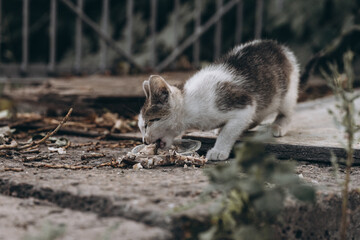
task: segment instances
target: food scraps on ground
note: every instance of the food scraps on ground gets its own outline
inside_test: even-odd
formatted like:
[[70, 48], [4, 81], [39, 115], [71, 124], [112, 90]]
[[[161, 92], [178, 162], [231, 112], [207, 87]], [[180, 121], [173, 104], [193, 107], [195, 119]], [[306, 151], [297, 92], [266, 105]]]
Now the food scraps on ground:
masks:
[[157, 166], [179, 165], [181, 166], [188, 165], [199, 166], [203, 166], [207, 161], [207, 159], [199, 156], [195, 151], [192, 156], [188, 156], [182, 155], [176, 151], [176, 147], [173, 147], [167, 150], [161, 149], [155, 144], [151, 144], [146, 146], [136, 153], [129, 152], [124, 156], [119, 158], [119, 163], [124, 163], [128, 165], [136, 165], [135, 169], [139, 169], [139, 164], [144, 168], [153, 168]]

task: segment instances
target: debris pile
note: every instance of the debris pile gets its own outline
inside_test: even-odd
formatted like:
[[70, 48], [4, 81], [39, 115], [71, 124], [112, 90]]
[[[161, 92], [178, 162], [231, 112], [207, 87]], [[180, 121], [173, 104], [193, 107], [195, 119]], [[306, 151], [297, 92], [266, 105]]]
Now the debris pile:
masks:
[[[4, 164], [0, 167], [0, 171], [23, 171], [24, 167], [62, 169], [76, 170], [81, 169], [88, 169], [105, 167], [122, 168], [132, 168], [136, 169], [145, 168], [153, 168], [157, 166], [163, 166], [174, 165], [187, 167], [188, 166], [203, 166], [207, 161], [204, 157], [200, 157], [192, 148], [190, 153], [184, 154], [184, 150], [190, 150], [191, 140], [181, 140], [183, 144], [179, 149], [179, 146], [167, 150], [159, 149], [156, 144], [146, 146], [135, 140], [127, 140], [121, 137], [121, 133], [134, 132], [138, 131], [136, 117], [129, 119], [123, 119], [116, 114], [107, 112], [100, 116], [96, 116], [80, 119], [76, 117], [70, 117], [73, 111], [72, 107], [63, 118], [59, 119], [48, 117], [42, 117], [37, 114], [17, 114], [17, 118], [13, 120], [7, 119], [0, 119], [0, 157], [4, 157], [13, 160], [8, 164]], [[88, 142], [78, 142], [72, 136], [80, 136], [84, 139], [88, 138]], [[115, 139], [118, 141], [109, 141], [109, 139]], [[54, 136], [59, 133], [63, 134], [60, 136]], [[140, 150], [135, 152], [134, 149]], [[127, 152], [132, 149], [134, 151]]]
[[[138, 131], [137, 122], [137, 116], [127, 119], [121, 117], [116, 113], [106, 112], [101, 115], [94, 115], [83, 117], [73, 116], [71, 120], [67, 119], [66, 123], [62, 126], [60, 131], [65, 134], [69, 134], [93, 137], [105, 138], [112, 134], [134, 132]], [[7, 116], [2, 118], [0, 113], [0, 126], [7, 126], [12, 129], [23, 130], [27, 130], [26, 134], [32, 134], [51, 130], [60, 124], [61, 121], [53, 117], [44, 116], [34, 113], [17, 113], [14, 118], [9, 119]], [[25, 136], [19, 136], [20, 138]]]
[[132, 165], [135, 169], [144, 168], [153, 168], [157, 166], [179, 165], [182, 166], [198, 166], [196, 167], [203, 166], [207, 161], [207, 159], [198, 155], [195, 151], [190, 156], [182, 155], [176, 151], [176, 147], [172, 147], [171, 149], [167, 150], [163, 150], [158, 148], [157, 144], [152, 144], [150, 145], [145, 145], [140, 151], [136, 152], [133, 151], [129, 152], [124, 156], [119, 159], [119, 163], [123, 163], [127, 165]]

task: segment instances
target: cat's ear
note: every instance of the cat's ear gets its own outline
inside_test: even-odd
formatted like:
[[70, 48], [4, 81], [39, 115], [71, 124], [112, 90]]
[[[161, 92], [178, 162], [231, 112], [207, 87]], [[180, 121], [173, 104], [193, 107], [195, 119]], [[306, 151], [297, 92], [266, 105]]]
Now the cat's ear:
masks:
[[170, 93], [170, 88], [166, 81], [160, 76], [156, 75], [151, 75], [148, 81], [149, 83], [149, 87], [150, 91], [149, 92], [150, 102], [153, 104], [165, 104], [168, 102]]
[[146, 98], [149, 98], [150, 94], [150, 90], [149, 81], [147, 80], [146, 79], [143, 83], [142, 88], [143, 86], [143, 90], [145, 94]]

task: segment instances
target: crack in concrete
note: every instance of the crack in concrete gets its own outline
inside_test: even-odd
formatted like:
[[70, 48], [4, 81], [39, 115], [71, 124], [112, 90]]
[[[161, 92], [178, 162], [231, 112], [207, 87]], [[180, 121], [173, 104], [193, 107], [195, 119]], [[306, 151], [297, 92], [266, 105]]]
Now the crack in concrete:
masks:
[[55, 191], [52, 189], [45, 187], [37, 187], [33, 185], [25, 183], [18, 183], [5, 179], [0, 179], [0, 194], [20, 198], [26, 198], [33, 197], [42, 200], [46, 200], [55, 204], [62, 208], [66, 208], [86, 212], [92, 212], [97, 214], [102, 217], [121, 217], [143, 223], [150, 226], [156, 226], [168, 230], [172, 230], [171, 217], [150, 211], [136, 209], [126, 204], [114, 204], [112, 200], [107, 197], [101, 196], [80, 196], [74, 195], [66, 191]]
[[206, 230], [210, 225], [209, 218], [200, 218], [187, 216], [186, 214], [169, 215], [143, 209], [135, 208], [125, 203], [115, 203], [107, 197], [103, 196], [78, 196], [66, 191], [56, 190], [46, 187], [39, 187], [26, 183], [20, 183], [7, 179], [0, 178], [0, 194], [13, 197], [22, 198], [28, 198], [32, 197], [38, 199], [48, 201], [55, 204], [60, 207], [85, 212], [91, 212], [97, 214], [101, 217], [120, 217], [142, 223], [146, 225], [163, 229], [172, 234], [171, 239], [182, 239], [188, 231], [192, 236], [196, 236], [201, 232]]

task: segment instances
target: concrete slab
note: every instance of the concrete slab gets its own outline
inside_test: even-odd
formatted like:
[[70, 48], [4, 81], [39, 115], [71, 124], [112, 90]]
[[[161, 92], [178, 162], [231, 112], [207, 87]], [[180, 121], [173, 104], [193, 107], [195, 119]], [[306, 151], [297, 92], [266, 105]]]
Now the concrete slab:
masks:
[[156, 227], [151, 227], [141, 223], [118, 217], [113, 217], [103, 218], [94, 213], [88, 212], [88, 213], [61, 208], [50, 202], [30, 197], [31, 198], [22, 199], [0, 195], [0, 240], [6, 240], [11, 239], [15, 240], [19, 239], [49, 239], [49, 235], [54, 237], [50, 239], [90, 239], [88, 240], [106, 239], [125, 239], [129, 240], [134, 239], [169, 239], [170, 233], [163, 229]]
[[[327, 112], [331, 110], [340, 116], [340, 114], [335, 107], [336, 102], [333, 96], [323, 98], [301, 103], [297, 105], [290, 130], [284, 137], [277, 138], [273, 138], [266, 143], [267, 151], [276, 154], [279, 159], [291, 159], [316, 162], [321, 162], [330, 163], [331, 151], [339, 158], [346, 158], [346, 154], [342, 147], [345, 142], [345, 136], [343, 132], [336, 127], [333, 116]], [[202, 141], [202, 154], [213, 146], [216, 140], [217, 136], [213, 131], [202, 132], [198, 131], [189, 131], [183, 137]], [[241, 137], [239, 137], [238, 142], [247, 137], [252, 136], [258, 131], [267, 131], [269, 125], [275, 116], [263, 122], [262, 126], [256, 128], [246, 133]], [[355, 151], [354, 154], [355, 164], [360, 166], [360, 131], [356, 135], [356, 140], [354, 146]], [[129, 133], [127, 134], [114, 134], [112, 139], [134, 139], [140, 141], [142, 139], [140, 133]], [[357, 99], [355, 103], [356, 112], [360, 113], [360, 99]], [[360, 126], [360, 115], [355, 116]], [[360, 93], [359, 89], [356, 93]]]
[[[21, 231], [21, 233], [37, 234], [45, 219], [57, 224], [64, 223], [69, 224], [70, 236], [87, 236], [86, 231], [96, 234], [101, 234], [118, 222], [133, 226], [135, 230], [132, 236], [137, 236], [139, 230], [150, 236], [143, 239], [184, 239], [186, 236], [196, 238], [197, 234], [207, 228], [210, 224], [209, 209], [212, 203], [199, 202], [198, 197], [208, 186], [208, 180], [202, 168], [161, 167], [154, 169], [144, 170], [120, 169], [108, 167], [88, 170], [75, 170], [53, 169], [24, 167], [21, 162], [14, 159], [4, 159], [0, 165], [24, 168], [24, 172], [0, 172], [0, 194], [23, 199], [29, 199], [33, 198], [51, 203], [50, 208], [63, 209], [58, 213], [47, 214], [51, 209], [42, 210], [32, 206], [27, 209], [23, 209], [17, 205], [12, 205], [7, 201], [0, 200], [0, 211], [4, 220], [0, 220], [0, 224], [5, 221], [8, 229], [17, 229], [17, 220], [23, 214], [25, 220], [18, 223], [28, 224], [26, 220], [35, 221], [34, 227], [30, 226], [31, 231]], [[310, 206], [289, 202], [283, 216], [284, 222], [280, 222], [276, 227], [279, 238], [296, 239], [300, 231], [304, 238], [322, 239], [337, 239], [341, 213], [341, 186], [333, 174], [332, 166], [299, 163], [295, 171], [302, 175], [304, 180], [314, 185], [317, 189], [317, 202], [316, 206]], [[354, 166], [351, 176], [352, 180], [350, 189], [352, 193], [349, 199], [351, 212], [349, 236], [359, 236], [360, 232], [358, 225], [360, 214], [360, 193], [358, 189], [360, 182], [360, 169]], [[73, 158], [62, 159], [54, 157], [45, 162], [52, 164], [63, 162], [83, 164], [77, 157], [85, 149], [78, 149], [69, 153]], [[176, 208], [193, 205], [195, 203], [194, 207], [185, 211], [176, 211]], [[344, 172], [339, 172], [339, 179], [344, 180]], [[96, 161], [108, 161], [108, 159], [97, 159]], [[10, 212], [1, 210], [3, 208], [8, 208]], [[123, 231], [120, 224], [119, 235]], [[130, 222], [124, 223], [123, 218]], [[119, 154], [114, 150], [114, 155]]]
[[[286, 159], [292, 159], [322, 162], [329, 162], [332, 151], [339, 159], [347, 157], [342, 147], [345, 142], [345, 134], [339, 129], [335, 125], [333, 116], [328, 113], [330, 109], [340, 117], [340, 114], [335, 107], [336, 102], [335, 97], [331, 96], [311, 101], [300, 103], [297, 105], [290, 130], [284, 137], [276, 138], [272, 138], [270, 142], [267, 142], [267, 150], [276, 154], [279, 158]], [[210, 145], [214, 143], [216, 139], [214, 132], [191, 132], [186, 135], [186, 138], [192, 138], [200, 140]], [[356, 135], [356, 140], [354, 145], [355, 153], [354, 151], [355, 164], [360, 164], [360, 131]], [[262, 126], [256, 128], [249, 133], [245, 133], [243, 137], [251, 135], [256, 131], [263, 131], [272, 121], [273, 117], [264, 122]], [[357, 99], [355, 103], [356, 112], [360, 113], [360, 99]], [[360, 115], [356, 115], [357, 122], [360, 126]], [[242, 137], [238, 138], [240, 142]]]

